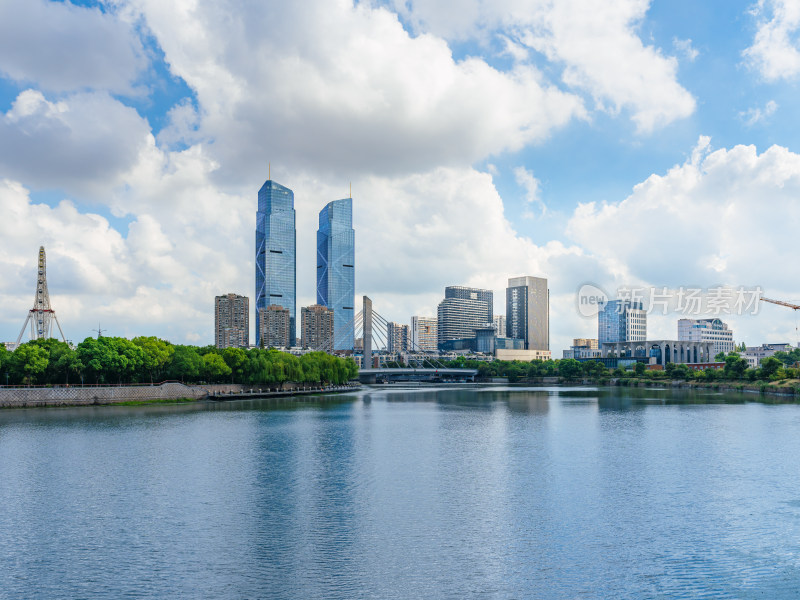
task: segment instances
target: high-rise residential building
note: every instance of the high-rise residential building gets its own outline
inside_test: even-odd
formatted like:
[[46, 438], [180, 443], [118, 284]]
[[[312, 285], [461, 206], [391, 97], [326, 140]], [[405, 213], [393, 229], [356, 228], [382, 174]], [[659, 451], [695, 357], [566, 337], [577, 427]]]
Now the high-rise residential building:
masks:
[[488, 303], [484, 300], [447, 297], [438, 305], [437, 314], [437, 346], [441, 349], [445, 342], [458, 339], [475, 338], [475, 330], [485, 326], [492, 321], [487, 322]]
[[506, 337], [524, 340], [525, 350], [536, 350], [549, 351], [549, 292], [546, 279], [528, 276], [509, 278], [506, 293]]
[[498, 337], [505, 337], [507, 328], [505, 315], [494, 315], [493, 320], [493, 325]]
[[695, 319], [682, 318], [678, 322], [678, 341], [706, 342], [712, 342], [714, 355], [723, 352], [727, 354], [734, 351], [733, 331], [729, 329], [728, 325], [717, 318]]
[[620, 342], [645, 341], [647, 337], [647, 315], [642, 302], [629, 299], [617, 299], [606, 302], [598, 314], [598, 340], [600, 345], [605, 343]]
[[410, 346], [410, 350], [416, 352], [437, 352], [438, 337], [437, 333], [438, 329], [437, 319], [432, 317], [412, 316], [411, 319], [410, 333], [411, 339]]
[[387, 325], [387, 352], [394, 353], [409, 352], [409, 326], [398, 324], [390, 321]]
[[270, 305], [278, 305], [288, 310], [290, 315], [290, 339], [294, 340], [296, 336], [296, 238], [294, 196], [291, 190], [269, 179], [263, 185], [258, 193], [258, 205], [256, 229], [256, 255], [255, 259], [256, 291], [256, 345], [260, 345], [260, 310]]
[[334, 328], [334, 312], [330, 308], [317, 304], [301, 308], [301, 326], [302, 334], [301, 343], [303, 348], [314, 350], [329, 350], [332, 344], [332, 339]]
[[319, 213], [319, 227], [317, 233], [317, 303], [332, 309], [334, 316], [334, 350], [354, 350], [354, 344], [354, 250], [354, 230], [352, 226], [352, 197], [329, 202]]
[[259, 336], [260, 344], [266, 348], [288, 348], [293, 345], [293, 341], [290, 337], [290, 315], [289, 310], [279, 305], [273, 304], [263, 309], [258, 309], [259, 315], [259, 325], [260, 329]]
[[482, 289], [463, 286], [449, 286], [445, 288], [445, 299], [456, 299], [477, 300], [482, 301], [487, 303], [487, 312], [483, 324], [489, 324], [493, 323], [493, 291]]
[[230, 293], [225, 295], [215, 297], [215, 347], [220, 348], [237, 347], [246, 349], [249, 345], [249, 298]]

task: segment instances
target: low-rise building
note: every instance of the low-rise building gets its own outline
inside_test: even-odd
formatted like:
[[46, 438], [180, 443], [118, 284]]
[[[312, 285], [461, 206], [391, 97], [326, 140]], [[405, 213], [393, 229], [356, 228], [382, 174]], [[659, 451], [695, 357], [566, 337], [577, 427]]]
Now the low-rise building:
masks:
[[572, 346], [568, 349], [563, 351], [563, 359], [577, 359], [598, 358], [602, 356], [602, 351], [598, 348], [593, 349], [586, 346]]
[[535, 360], [551, 360], [551, 352], [548, 350], [542, 350], [530, 349], [526, 350], [506, 349], [497, 348], [495, 355], [497, 360], [510, 361], [518, 360], [520, 361], [529, 362]]
[[495, 341], [495, 345], [496, 349], [521, 350], [525, 348], [525, 343], [524, 339], [518, 338], [501, 337], [497, 337]]
[[712, 342], [715, 355], [721, 352], [728, 354], [734, 350], [733, 331], [721, 320], [717, 318], [695, 319], [682, 318], [678, 322], [678, 340], [692, 342]]
[[622, 342], [601, 343], [601, 358], [617, 358], [648, 359], [650, 363], [665, 366], [669, 363], [681, 364], [702, 363], [708, 363], [713, 361], [713, 344], [709, 342], [691, 342], [675, 340], [666, 340], [662, 339]]
[[599, 344], [598, 339], [592, 338], [574, 338], [572, 346], [577, 347], [584, 347], [588, 349], [596, 350], [599, 349]]
[[777, 352], [791, 352], [794, 348], [790, 343], [778, 343], [776, 344], [763, 344], [759, 346], [747, 347], [741, 356], [747, 360], [749, 367], [754, 368], [758, 368], [761, 361], [765, 358], [773, 356]]

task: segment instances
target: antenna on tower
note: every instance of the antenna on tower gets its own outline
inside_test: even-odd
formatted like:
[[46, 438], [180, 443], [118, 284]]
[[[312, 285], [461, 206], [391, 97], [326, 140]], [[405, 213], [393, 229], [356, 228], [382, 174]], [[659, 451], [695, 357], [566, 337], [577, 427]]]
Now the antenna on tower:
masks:
[[101, 329], [100, 324], [99, 322], [98, 324], [98, 328], [90, 331], [95, 332], [98, 334], [98, 339], [100, 339], [104, 330]]
[[352, 182], [349, 182], [350, 189], [349, 194], [349, 198], [352, 199]]
[[271, 163], [268, 162], [268, 180], [271, 180]]
[[52, 337], [52, 324], [54, 320], [62, 339], [66, 344], [66, 340], [55, 313], [50, 304], [46, 278], [46, 258], [44, 246], [39, 249], [37, 277], [37, 287], [33, 307], [28, 314], [18, 337], [15, 348], [19, 346], [24, 332], [30, 322], [31, 340], [43, 339]]

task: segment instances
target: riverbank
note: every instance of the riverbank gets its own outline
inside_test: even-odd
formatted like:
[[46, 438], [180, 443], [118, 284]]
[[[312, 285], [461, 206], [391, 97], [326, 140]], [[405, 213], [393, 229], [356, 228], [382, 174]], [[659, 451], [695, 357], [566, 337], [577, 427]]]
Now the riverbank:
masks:
[[753, 393], [786, 398], [794, 398], [800, 401], [800, 380], [784, 380], [773, 382], [738, 382], [734, 381], [702, 382], [678, 380], [663, 381], [638, 378], [619, 378], [608, 383], [612, 385], [634, 387], [662, 387], [666, 389], [677, 389], [708, 390], [724, 392], [734, 392]]
[[209, 400], [220, 401], [250, 398], [287, 397], [325, 393], [339, 393], [360, 389], [360, 386], [327, 386], [287, 383], [270, 387], [235, 384], [222, 384], [188, 385], [178, 382], [165, 382], [154, 385], [106, 386], [65, 386], [34, 388], [0, 388], [0, 408], [62, 407], [71, 406], [117, 405], [130, 406], [194, 402]]
[[751, 382], [729, 381], [700, 382], [696, 381], [654, 379], [637, 377], [601, 378], [587, 378], [569, 379], [558, 377], [546, 377], [514, 382], [507, 385], [516, 386], [545, 385], [581, 385], [604, 386], [633, 387], [653, 387], [667, 389], [707, 390], [722, 392], [739, 392], [753, 394], [759, 394], [783, 398], [800, 400], [800, 380], [790, 379], [773, 382]]

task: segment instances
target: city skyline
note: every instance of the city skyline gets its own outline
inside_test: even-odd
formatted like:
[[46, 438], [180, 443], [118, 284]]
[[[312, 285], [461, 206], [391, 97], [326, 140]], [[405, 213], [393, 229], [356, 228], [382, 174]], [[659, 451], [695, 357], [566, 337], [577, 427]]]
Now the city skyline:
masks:
[[[180, 343], [206, 343], [214, 337], [208, 299], [220, 293], [254, 294], [253, 196], [271, 160], [276, 179], [296, 192], [297, 273], [313, 272], [318, 199], [343, 198], [352, 189], [365, 202], [353, 212], [361, 249], [356, 295], [369, 293], [387, 319], [407, 323], [411, 315], [433, 316], [442, 286], [451, 283], [490, 290], [501, 299], [507, 278], [529, 273], [547, 278], [551, 291], [551, 348], [567, 348], [572, 337], [593, 337], [594, 324], [575, 310], [575, 290], [588, 281], [609, 290], [637, 286], [760, 286], [769, 297], [798, 301], [796, 268], [771, 241], [793, 238], [800, 216], [800, 146], [797, 142], [798, 24], [787, 18], [778, 1], [655, 4], [646, 2], [602, 6], [602, 18], [586, 20], [583, 0], [571, 0], [566, 11], [545, 2], [533, 10], [466, 1], [458, 19], [436, 11], [432, 3], [318, 3], [310, 10], [233, 2], [212, 15], [211, 3], [198, 3], [195, 12], [127, 2], [29, 0], [4, 7], [0, 55], [0, 211], [6, 253], [0, 259], [1, 296], [0, 339], [14, 341], [27, 310], [36, 248], [47, 246], [51, 295], [69, 339], [81, 341], [100, 323], [113, 335], [154, 335]], [[759, 315], [697, 315], [722, 317], [747, 344], [798, 342], [792, 313], [775, 306], [763, 306]], [[650, 315], [647, 325], [655, 337], [672, 337], [678, 315]], [[315, 281], [297, 279], [297, 307], [315, 303]], [[288, 35], [255, 35], [266, 26]], [[656, 259], [669, 246], [669, 261]], [[377, 49], [364, 61], [364, 47]]]

